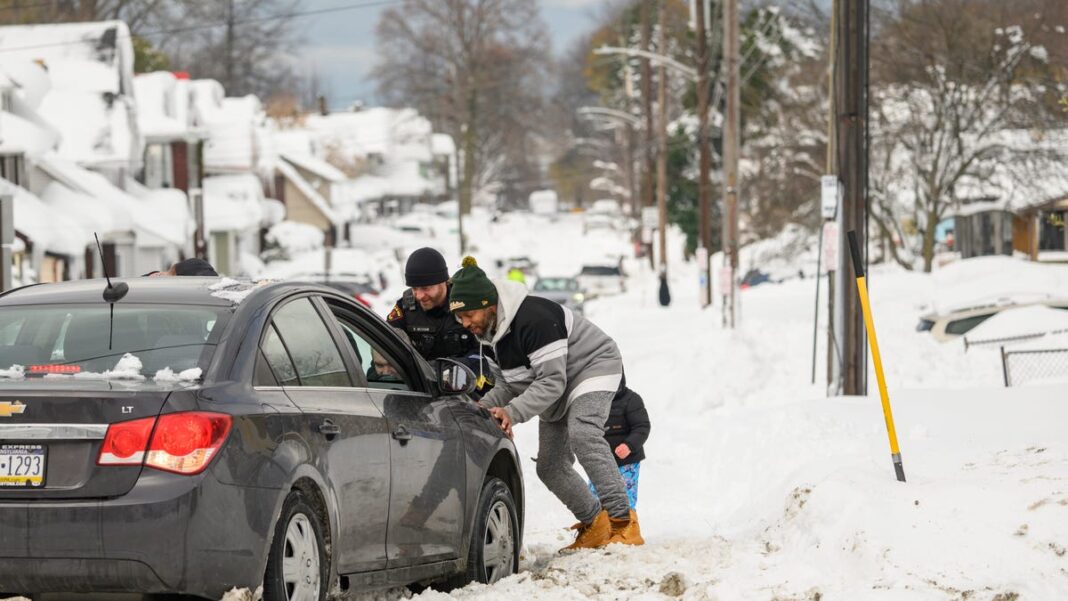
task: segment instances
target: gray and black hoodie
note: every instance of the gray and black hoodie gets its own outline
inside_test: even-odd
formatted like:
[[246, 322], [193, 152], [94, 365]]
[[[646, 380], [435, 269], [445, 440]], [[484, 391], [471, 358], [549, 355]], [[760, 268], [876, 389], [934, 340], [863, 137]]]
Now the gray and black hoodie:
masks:
[[510, 281], [494, 281], [498, 296], [496, 329], [491, 329], [492, 339], [481, 341], [492, 346], [502, 373], [495, 387], [480, 402], [487, 407], [503, 407], [514, 423], [526, 422], [536, 416], [547, 421], [557, 421], [564, 418], [572, 401], [583, 394], [599, 391], [615, 393], [619, 388], [623, 371], [621, 354], [615, 342], [594, 324], [554, 301], [528, 295], [525, 285]]

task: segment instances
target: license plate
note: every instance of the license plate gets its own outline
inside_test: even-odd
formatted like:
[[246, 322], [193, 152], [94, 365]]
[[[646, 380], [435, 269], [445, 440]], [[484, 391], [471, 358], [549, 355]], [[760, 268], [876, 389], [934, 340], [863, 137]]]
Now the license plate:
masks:
[[0, 488], [38, 488], [44, 486], [46, 469], [46, 448], [42, 445], [0, 444]]

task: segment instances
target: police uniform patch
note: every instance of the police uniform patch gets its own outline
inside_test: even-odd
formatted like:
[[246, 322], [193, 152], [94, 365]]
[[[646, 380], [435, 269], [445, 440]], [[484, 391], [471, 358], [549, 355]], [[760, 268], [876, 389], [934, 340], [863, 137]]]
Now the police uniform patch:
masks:
[[403, 310], [400, 308], [399, 303], [393, 307], [387, 318], [387, 321], [391, 322], [399, 320], [403, 318], [404, 316]]

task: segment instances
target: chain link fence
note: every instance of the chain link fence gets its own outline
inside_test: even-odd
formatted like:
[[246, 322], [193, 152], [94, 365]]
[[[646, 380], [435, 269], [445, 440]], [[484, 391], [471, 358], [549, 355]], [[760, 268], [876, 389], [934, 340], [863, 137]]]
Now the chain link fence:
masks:
[[1068, 348], [1044, 349], [1010, 350], [1002, 346], [1001, 351], [1005, 387], [1018, 386], [1031, 382], [1053, 380], [1060, 380], [1068, 382]]

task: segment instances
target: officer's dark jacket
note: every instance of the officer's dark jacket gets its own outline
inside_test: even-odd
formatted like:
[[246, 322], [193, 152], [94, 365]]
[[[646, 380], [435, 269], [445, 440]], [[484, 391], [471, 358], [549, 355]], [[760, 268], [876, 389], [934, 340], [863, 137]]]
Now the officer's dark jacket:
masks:
[[466, 357], [479, 354], [479, 343], [474, 335], [464, 328], [449, 311], [447, 304], [425, 312], [415, 298], [412, 290], [408, 289], [398, 301], [386, 319], [390, 325], [406, 332], [416, 350], [427, 360], [432, 360], [445, 357]]

